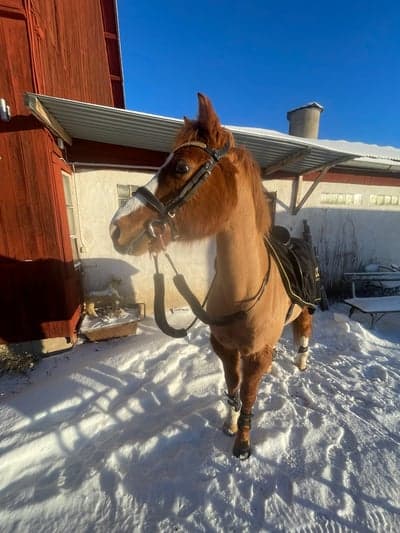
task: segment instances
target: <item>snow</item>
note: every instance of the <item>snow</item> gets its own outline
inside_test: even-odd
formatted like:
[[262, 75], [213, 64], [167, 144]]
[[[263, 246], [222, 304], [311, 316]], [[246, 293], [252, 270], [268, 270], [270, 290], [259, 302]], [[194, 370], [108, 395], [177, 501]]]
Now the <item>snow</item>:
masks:
[[106, 314], [94, 317], [86, 314], [83, 319], [80, 328], [80, 332], [85, 333], [100, 329], [108, 328], [129, 323], [136, 322], [140, 319], [139, 314], [137, 310], [132, 310], [132, 311], [121, 308], [116, 316], [112, 316], [111, 314]]
[[[186, 339], [170, 339], [158, 331], [150, 317], [142, 321], [136, 336], [99, 343], [83, 343], [71, 350], [46, 359], [26, 376], [3, 375], [0, 380], [0, 528], [2, 532], [170, 532], [280, 531], [313, 532], [400, 532], [400, 465], [399, 430], [400, 384], [399, 315], [386, 315], [373, 331], [368, 329], [368, 317], [347, 318], [344, 304], [337, 304], [329, 312], [316, 312], [309, 370], [300, 373], [294, 365], [290, 330], [284, 332], [272, 373], [263, 379], [254, 416], [253, 455], [243, 463], [231, 455], [233, 441], [220, 430], [225, 412], [224, 382], [220, 363], [210, 348], [207, 327], [197, 324]], [[190, 321], [184, 312], [180, 319]]]
[[400, 161], [400, 148], [391, 146], [383, 146], [355, 141], [304, 138], [297, 137], [274, 130], [254, 127], [245, 127], [233, 125], [227, 127], [234, 132], [245, 133], [256, 135], [261, 137], [291, 141], [295, 140], [308, 145], [332, 150], [357, 156], [357, 161], [362, 162], [368, 162], [373, 159], [376, 163], [385, 164], [391, 164], [393, 167], [398, 165]]

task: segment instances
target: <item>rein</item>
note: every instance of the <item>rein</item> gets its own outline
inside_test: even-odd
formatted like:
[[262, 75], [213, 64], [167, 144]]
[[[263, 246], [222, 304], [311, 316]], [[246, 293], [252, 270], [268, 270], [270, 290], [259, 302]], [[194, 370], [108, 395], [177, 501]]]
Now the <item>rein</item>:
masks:
[[206, 144], [199, 142], [188, 142], [177, 147], [170, 155], [167, 162], [176, 151], [185, 146], [194, 146], [200, 148], [209, 155], [209, 159], [196, 171], [174, 198], [165, 203], [160, 200], [146, 187], [139, 187], [133, 195], [158, 213], [159, 218], [147, 222], [144, 230], [153, 241], [159, 240], [164, 254], [174, 271], [173, 281], [177, 290], [189, 305], [195, 317], [191, 324], [186, 328], [175, 328], [169, 324], [165, 312], [165, 290], [164, 275], [160, 272], [157, 253], [152, 253], [155, 269], [153, 277], [154, 283], [154, 310], [155, 320], [159, 328], [166, 334], [175, 338], [184, 338], [197, 319], [208, 325], [224, 326], [238, 320], [243, 320], [261, 297], [269, 278], [271, 263], [270, 259], [267, 273], [264, 277], [261, 285], [255, 296], [246, 300], [248, 302], [255, 300], [247, 310], [241, 310], [231, 314], [216, 318], [212, 318], [204, 308], [214, 282], [215, 275], [202, 305], [189, 287], [183, 275], [178, 272], [170, 256], [165, 250], [162, 237], [166, 227], [170, 226], [172, 240], [179, 240], [179, 234], [174, 222], [175, 212], [188, 201], [207, 178], [218, 163], [228, 152], [230, 148], [229, 142], [219, 150], [209, 148]]
[[208, 325], [224, 326], [236, 320], [241, 320], [246, 317], [247, 311], [238, 311], [234, 313], [217, 318], [211, 318], [204, 308], [214, 282], [215, 275], [202, 305], [189, 287], [183, 275], [178, 272], [168, 253], [163, 252], [175, 272], [173, 279], [174, 284], [178, 291], [189, 305], [195, 317], [191, 324], [185, 328], [175, 328], [168, 323], [165, 312], [165, 305], [164, 301], [165, 291], [164, 275], [159, 270], [157, 255], [153, 255], [155, 267], [155, 272], [153, 276], [154, 282], [154, 310], [155, 320], [159, 328], [166, 334], [175, 338], [181, 338], [186, 336], [189, 329], [193, 326], [197, 319]]
[[241, 320], [245, 319], [250, 310], [258, 303], [264, 291], [269, 279], [271, 268], [271, 259], [268, 254], [268, 267], [265, 275], [258, 290], [254, 296], [242, 301], [248, 303], [252, 301], [252, 304], [245, 310], [241, 310], [234, 313], [217, 318], [211, 318], [204, 308], [213, 285], [215, 278], [215, 274], [202, 305], [190, 289], [183, 275], [178, 272], [169, 254], [164, 251], [165, 256], [173, 269], [175, 273], [173, 280], [174, 284], [178, 291], [189, 305], [196, 318], [185, 328], [175, 328], [168, 323], [165, 312], [165, 305], [164, 300], [165, 292], [164, 275], [159, 271], [158, 256], [154, 253], [153, 258], [155, 266], [155, 272], [153, 276], [154, 282], [154, 310], [155, 320], [159, 328], [166, 334], [172, 337], [177, 338], [185, 337], [197, 319], [208, 325], [224, 326], [236, 320]]

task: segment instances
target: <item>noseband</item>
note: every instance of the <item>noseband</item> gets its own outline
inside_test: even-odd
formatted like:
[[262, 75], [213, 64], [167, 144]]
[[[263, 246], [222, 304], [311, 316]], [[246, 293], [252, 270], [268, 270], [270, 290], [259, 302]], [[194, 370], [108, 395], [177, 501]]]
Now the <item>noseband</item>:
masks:
[[138, 187], [133, 196], [138, 198], [142, 203], [156, 211], [159, 217], [146, 223], [144, 231], [151, 239], [151, 243], [159, 239], [164, 253], [175, 273], [173, 281], [177, 289], [189, 305], [195, 316], [194, 321], [186, 328], [177, 329], [169, 325], [165, 313], [164, 294], [165, 296], [164, 276], [159, 270], [157, 252], [152, 253], [155, 267], [154, 280], [154, 310], [155, 320], [160, 329], [166, 334], [172, 337], [178, 338], [186, 336], [189, 330], [198, 318], [207, 325], [225, 326], [237, 320], [243, 320], [260, 299], [268, 282], [271, 265], [271, 261], [269, 261], [268, 269], [256, 294], [247, 301], [251, 303], [246, 310], [241, 310], [219, 317], [210, 317], [204, 307], [208, 299], [213, 282], [202, 305], [187, 284], [183, 275], [178, 272], [164, 246], [163, 239], [163, 233], [168, 225], [171, 230], [172, 240], [177, 240], [179, 236], [174, 220], [176, 211], [188, 201], [207, 178], [218, 163], [230, 150], [229, 141], [221, 150], [211, 149], [204, 143], [192, 141], [181, 145], [172, 152], [163, 166], [167, 164], [175, 152], [186, 146], [191, 146], [199, 148], [208, 154], [208, 158], [185, 184], [174, 198], [165, 203], [160, 200], [146, 187]]
[[207, 178], [218, 163], [228, 152], [230, 148], [229, 142], [220, 150], [209, 148], [206, 144], [199, 142], [189, 142], [181, 145], [172, 152], [164, 165], [165, 166], [176, 151], [185, 146], [197, 147], [207, 153], [209, 157], [185, 184], [174, 198], [165, 203], [160, 200], [146, 187], [139, 187], [134, 194], [142, 203], [156, 211], [159, 217], [146, 223], [145, 230], [152, 242], [158, 239], [161, 243], [164, 253], [175, 273], [173, 281], [177, 289], [189, 305], [196, 318], [187, 328], [181, 328], [177, 329], [169, 325], [165, 313], [164, 297], [165, 291], [163, 274], [159, 270], [157, 253], [152, 253], [155, 265], [154, 284], [154, 313], [156, 322], [162, 331], [168, 335], [177, 338], [184, 337], [197, 318], [207, 324], [223, 326], [237, 320], [245, 318], [247, 312], [239, 311], [221, 317], [211, 318], [204, 309], [211, 287], [202, 305], [187, 284], [183, 275], [178, 272], [169, 255], [164, 248], [163, 241], [163, 233], [168, 225], [171, 230], [172, 240], [177, 240], [179, 236], [174, 220], [176, 211], [188, 201]]
[[171, 230], [172, 240], [176, 240], [180, 237], [174, 221], [176, 211], [188, 201], [207, 178], [217, 164], [228, 152], [230, 148], [229, 141], [225, 146], [218, 150], [209, 148], [205, 143], [193, 141], [185, 143], [177, 147], [169, 156], [165, 165], [178, 150], [184, 147], [195, 147], [199, 148], [208, 154], [209, 158], [193, 175], [185, 184], [175, 197], [165, 203], [160, 200], [148, 189], [144, 186], [137, 189], [133, 196], [138, 199], [145, 205], [156, 211], [159, 217], [146, 223], [145, 230], [148, 235], [152, 240], [160, 237], [168, 224]]

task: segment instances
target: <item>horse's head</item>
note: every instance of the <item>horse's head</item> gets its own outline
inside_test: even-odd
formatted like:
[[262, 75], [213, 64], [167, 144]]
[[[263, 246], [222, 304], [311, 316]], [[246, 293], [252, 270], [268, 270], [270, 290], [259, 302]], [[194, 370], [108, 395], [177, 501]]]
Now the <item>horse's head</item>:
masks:
[[110, 231], [114, 246], [118, 252], [140, 255], [149, 250], [158, 251], [158, 247], [162, 245], [166, 246], [172, 240], [190, 241], [213, 235], [222, 229], [237, 201], [237, 190], [234, 178], [236, 170], [232, 162], [233, 136], [229, 131], [222, 127], [209, 99], [199, 93], [199, 110], [197, 120], [184, 119], [184, 123], [177, 137], [173, 150], [161, 168], [145, 187], [140, 187], [129, 201], [115, 213], [110, 226]]

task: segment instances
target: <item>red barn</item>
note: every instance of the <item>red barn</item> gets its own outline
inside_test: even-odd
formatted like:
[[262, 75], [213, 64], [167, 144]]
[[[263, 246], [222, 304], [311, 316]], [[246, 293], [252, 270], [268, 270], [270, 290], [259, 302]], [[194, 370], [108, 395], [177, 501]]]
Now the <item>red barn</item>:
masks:
[[73, 340], [81, 309], [81, 294], [79, 264], [74, 248], [74, 236], [68, 222], [71, 168], [63, 158], [60, 140], [29, 112], [24, 102], [24, 93], [32, 92], [116, 107], [124, 107], [124, 102], [116, 9], [115, 0], [0, 0], [0, 48], [2, 52], [2, 73], [0, 77], [1, 120], [0, 125], [0, 275], [1, 285], [0, 344], [61, 337]]
[[[74, 340], [81, 313], [81, 280], [87, 290], [97, 290], [115, 276], [124, 280], [122, 296], [129, 302], [138, 299], [151, 306], [152, 276], [138, 258], [134, 268], [117, 257], [108, 234], [108, 223], [121, 201], [120, 189], [129, 192], [149, 179], [149, 172], [163, 163], [182, 120], [124, 110], [124, 102], [115, 0], [0, 0], [0, 44], [3, 62], [0, 80], [0, 283], [0, 344], [57, 338]], [[317, 139], [317, 131], [302, 131], [300, 126], [310, 124], [305, 111], [319, 115], [322, 107], [312, 103], [289, 112], [290, 134], [251, 128], [231, 127], [236, 141], [248, 148], [261, 166], [266, 187], [277, 196], [277, 223], [286, 225], [294, 235], [301, 236], [304, 219], [309, 221], [325, 280], [331, 288], [341, 282], [343, 271], [358, 269], [369, 263], [398, 263], [399, 249], [396, 238], [390, 238], [398, 224], [400, 204], [400, 149]], [[209, 281], [206, 274], [212, 270], [206, 262], [209, 253], [204, 248], [182, 255], [200, 294], [205, 294]], [[168, 306], [181, 305], [172, 294]]]

